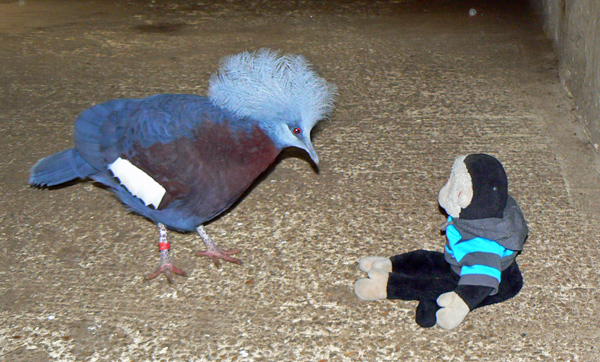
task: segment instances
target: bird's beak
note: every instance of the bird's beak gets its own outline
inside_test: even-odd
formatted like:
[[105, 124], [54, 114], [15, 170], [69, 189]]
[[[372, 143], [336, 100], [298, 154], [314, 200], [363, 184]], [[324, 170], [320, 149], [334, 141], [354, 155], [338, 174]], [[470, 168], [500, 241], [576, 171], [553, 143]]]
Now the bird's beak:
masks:
[[303, 148], [309, 155], [312, 160], [315, 164], [317, 167], [319, 163], [319, 159], [317, 154], [313, 147], [312, 143], [311, 143], [310, 139], [303, 140], [304, 148]]

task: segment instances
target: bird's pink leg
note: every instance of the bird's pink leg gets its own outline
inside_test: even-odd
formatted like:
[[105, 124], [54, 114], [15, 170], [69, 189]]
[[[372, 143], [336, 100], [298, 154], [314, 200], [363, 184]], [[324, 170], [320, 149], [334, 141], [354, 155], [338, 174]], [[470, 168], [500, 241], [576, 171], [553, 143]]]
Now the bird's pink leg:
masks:
[[196, 228], [198, 233], [203, 240], [206, 245], [207, 251], [198, 251], [196, 255], [202, 256], [206, 256], [212, 259], [217, 268], [221, 268], [221, 263], [219, 259], [230, 262], [242, 265], [242, 260], [229, 256], [241, 252], [237, 249], [229, 250], [223, 250], [218, 247], [213, 240], [208, 236], [202, 225]]
[[159, 266], [155, 272], [145, 277], [144, 281], [150, 280], [158, 276], [159, 274], [164, 273], [169, 283], [173, 283], [174, 274], [180, 275], [186, 277], [187, 275], [184, 271], [175, 266], [171, 261], [169, 255], [170, 245], [167, 240], [167, 229], [163, 224], [159, 223], [158, 225], [159, 229], [159, 239], [160, 261]]

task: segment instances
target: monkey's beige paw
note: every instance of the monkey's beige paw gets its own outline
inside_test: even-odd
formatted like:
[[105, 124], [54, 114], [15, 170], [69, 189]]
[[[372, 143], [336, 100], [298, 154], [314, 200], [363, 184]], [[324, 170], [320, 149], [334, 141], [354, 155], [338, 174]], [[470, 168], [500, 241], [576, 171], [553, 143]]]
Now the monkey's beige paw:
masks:
[[387, 284], [389, 277], [389, 272], [379, 269], [372, 269], [368, 274], [368, 278], [359, 279], [355, 283], [355, 294], [361, 299], [369, 301], [385, 299], [387, 298]]
[[359, 266], [360, 270], [368, 273], [372, 269], [380, 269], [388, 272], [392, 272], [392, 267], [391, 260], [388, 258], [376, 256], [367, 256], [369, 257], [364, 257], [359, 260]]

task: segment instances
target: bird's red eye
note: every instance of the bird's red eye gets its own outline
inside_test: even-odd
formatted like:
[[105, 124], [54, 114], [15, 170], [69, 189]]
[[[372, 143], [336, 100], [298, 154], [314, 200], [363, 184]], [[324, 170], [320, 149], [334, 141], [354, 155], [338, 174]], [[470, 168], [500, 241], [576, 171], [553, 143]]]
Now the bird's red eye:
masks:
[[295, 135], [299, 135], [301, 133], [301, 129], [299, 128], [295, 128], [294, 127], [293, 132]]

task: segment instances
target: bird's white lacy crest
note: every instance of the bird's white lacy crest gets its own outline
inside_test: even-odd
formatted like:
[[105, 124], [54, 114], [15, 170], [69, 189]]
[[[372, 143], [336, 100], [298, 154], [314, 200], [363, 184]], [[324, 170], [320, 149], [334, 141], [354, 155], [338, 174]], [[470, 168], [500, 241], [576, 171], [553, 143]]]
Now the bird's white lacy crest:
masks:
[[213, 103], [220, 107], [225, 108], [239, 117], [249, 117], [257, 121], [280, 122], [299, 120], [307, 130], [311, 129], [317, 121], [323, 118], [332, 110], [336, 88], [317, 75], [303, 56], [299, 55], [281, 55], [276, 51], [264, 49], [254, 52], [245, 52], [224, 58], [218, 72], [212, 76], [209, 82], [209, 96]]
[[150, 176], [127, 160], [119, 157], [116, 161], [108, 165], [108, 168], [120, 182], [129, 192], [143, 201], [146, 206], [152, 205], [156, 208], [158, 208], [166, 192], [165, 188], [157, 182]]

